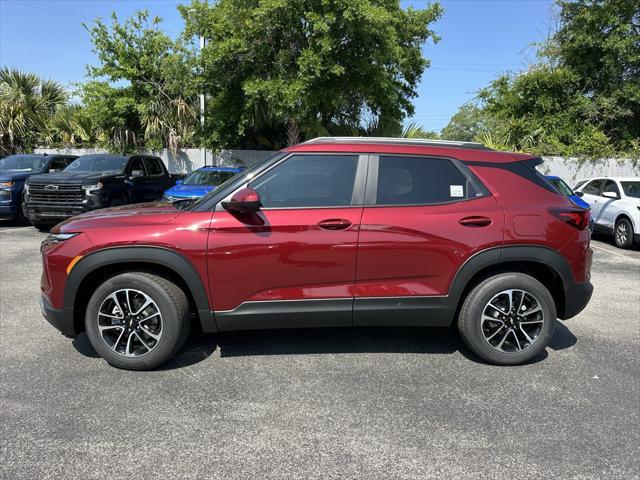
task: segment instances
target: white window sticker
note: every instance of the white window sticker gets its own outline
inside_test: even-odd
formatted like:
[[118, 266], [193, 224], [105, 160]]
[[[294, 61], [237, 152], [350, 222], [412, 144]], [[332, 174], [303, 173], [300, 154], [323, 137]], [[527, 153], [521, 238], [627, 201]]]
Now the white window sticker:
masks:
[[453, 197], [463, 197], [464, 195], [463, 185], [450, 185], [450, 196]]

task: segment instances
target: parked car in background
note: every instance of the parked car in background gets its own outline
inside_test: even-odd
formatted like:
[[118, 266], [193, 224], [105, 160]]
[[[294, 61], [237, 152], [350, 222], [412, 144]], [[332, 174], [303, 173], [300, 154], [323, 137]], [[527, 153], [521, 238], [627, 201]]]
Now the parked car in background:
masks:
[[590, 208], [590, 205], [582, 198], [583, 194], [582, 192], [574, 192], [572, 188], [561, 178], [557, 176], [552, 176], [548, 175], [546, 177], [552, 185], [553, 185], [557, 188], [559, 192], [566, 196], [573, 202], [578, 206], [584, 208]]
[[197, 199], [202, 197], [238, 173], [245, 169], [241, 167], [205, 166], [197, 169], [192, 172], [183, 180], [177, 181], [175, 185], [166, 191], [163, 196], [163, 201], [172, 202], [182, 200], [190, 200]]
[[485, 361], [506, 366], [527, 362], [543, 351], [552, 337], [557, 318], [568, 319], [580, 313], [591, 297], [590, 271], [592, 254], [588, 226], [589, 210], [577, 207], [558, 191], [534, 168], [543, 161], [531, 155], [498, 152], [474, 143], [354, 137], [316, 139], [284, 150], [244, 171], [183, 210], [165, 202], [88, 213], [58, 224], [43, 243], [42, 310], [48, 321], [69, 337], [85, 330], [95, 351], [111, 364], [121, 368], [143, 370], [156, 367], [174, 356], [186, 340], [193, 317], [205, 332], [248, 329], [390, 325], [456, 326], [469, 348]]
[[[574, 192], [568, 184], [564, 180], [557, 176], [547, 176], [548, 181], [557, 188], [559, 192], [567, 197], [575, 204], [580, 207], [590, 209], [590, 205], [582, 199], [583, 193], [581, 192]], [[590, 232], [593, 232], [594, 222], [593, 218], [594, 217], [590, 216], [589, 227]]]
[[74, 155], [20, 154], [6, 156], [0, 160], [0, 220], [15, 219], [20, 221], [24, 220], [22, 205], [23, 191], [26, 179], [32, 175], [63, 170], [78, 157]]
[[613, 237], [616, 246], [620, 248], [629, 248], [640, 241], [640, 178], [619, 178], [601, 177], [579, 181], [576, 191], [582, 193], [585, 200], [590, 204], [594, 223], [594, 231], [607, 234]]
[[24, 195], [24, 211], [30, 222], [38, 228], [45, 229], [69, 217], [100, 208], [118, 206], [135, 203], [159, 201], [162, 197], [163, 192], [183, 176], [169, 174], [162, 160], [158, 157], [142, 155], [121, 156], [106, 154], [93, 154], [79, 157], [61, 172], [31, 176], [26, 183]]

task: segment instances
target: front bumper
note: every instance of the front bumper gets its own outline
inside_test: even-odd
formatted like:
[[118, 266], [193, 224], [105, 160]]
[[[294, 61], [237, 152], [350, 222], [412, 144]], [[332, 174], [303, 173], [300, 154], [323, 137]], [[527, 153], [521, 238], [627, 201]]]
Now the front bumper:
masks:
[[49, 303], [45, 296], [40, 296], [40, 302], [41, 312], [47, 321], [64, 335], [70, 338], [74, 338], [78, 335], [74, 324], [73, 310], [64, 308], [62, 309], [56, 309]]
[[4, 205], [0, 205], [0, 220], [12, 219], [15, 218], [18, 212], [18, 208], [20, 208], [16, 205], [6, 204]]
[[565, 306], [564, 313], [561, 318], [564, 320], [571, 318], [579, 314], [586, 306], [589, 302], [593, 292], [593, 286], [589, 281], [582, 283], [572, 283], [565, 286]]
[[52, 204], [53, 205], [39, 205], [27, 204], [25, 207], [25, 214], [31, 222], [42, 223], [58, 223], [68, 218], [85, 213], [93, 209], [99, 208], [100, 207], [88, 208], [84, 205], [65, 206]]

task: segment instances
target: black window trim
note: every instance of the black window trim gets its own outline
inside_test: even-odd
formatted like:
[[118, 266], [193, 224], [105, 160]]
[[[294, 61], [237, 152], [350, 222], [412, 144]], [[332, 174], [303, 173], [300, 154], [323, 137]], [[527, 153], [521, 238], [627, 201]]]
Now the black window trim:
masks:
[[301, 207], [261, 207], [259, 211], [296, 210], [346, 209], [347, 208], [362, 207], [364, 203], [365, 184], [367, 179], [368, 161], [368, 154], [355, 152], [323, 152], [319, 151], [309, 152], [304, 151], [302, 152], [289, 152], [283, 157], [266, 168], [257, 175], [240, 185], [215, 205], [212, 211], [226, 211], [222, 206], [222, 201], [228, 201], [236, 192], [254, 182], [270, 171], [294, 156], [348, 156], [357, 158], [356, 171], [351, 203], [350, 205], [327, 206]]
[[[399, 153], [388, 153], [373, 153], [369, 155], [369, 172], [365, 192], [365, 207], [383, 208], [398, 207], [419, 207], [445, 205], [456, 203], [462, 203], [492, 196], [491, 192], [469, 168], [461, 161], [455, 158], [446, 156]], [[462, 198], [453, 200], [438, 202], [407, 204], [377, 204], [377, 189], [379, 173], [379, 159], [381, 156], [388, 157], [399, 157], [422, 158], [428, 161], [429, 159], [446, 160], [450, 161], [473, 187], [477, 192], [482, 193], [482, 195], [469, 198]]]

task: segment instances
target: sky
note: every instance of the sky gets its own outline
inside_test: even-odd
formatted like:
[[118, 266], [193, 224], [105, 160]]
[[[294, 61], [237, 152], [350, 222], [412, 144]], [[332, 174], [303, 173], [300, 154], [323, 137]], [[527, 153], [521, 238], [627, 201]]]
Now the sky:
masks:
[[[424, 54], [432, 63], [426, 71], [418, 88], [418, 97], [414, 99], [415, 111], [414, 120], [428, 130], [441, 130], [461, 105], [473, 99], [477, 91], [502, 73], [524, 69], [533, 57], [535, 50], [531, 45], [545, 38], [549, 30], [552, 0], [439, 0], [444, 9], [444, 16], [431, 27], [442, 39], [436, 44], [429, 42], [423, 49]], [[0, 0], [0, 65], [30, 71], [66, 84], [82, 81], [85, 77], [87, 64], [96, 64], [87, 32], [82, 26], [98, 17], [108, 18], [112, 11], [116, 11], [120, 19], [127, 18], [137, 10], [144, 9], [164, 19], [162, 29], [174, 38], [182, 29], [182, 20], [176, 9], [177, 4], [189, 1], [161, 0]], [[423, 8], [431, 0], [402, 0], [402, 7]]]

